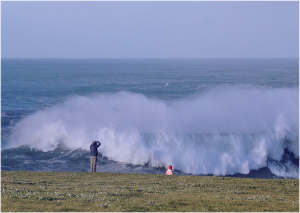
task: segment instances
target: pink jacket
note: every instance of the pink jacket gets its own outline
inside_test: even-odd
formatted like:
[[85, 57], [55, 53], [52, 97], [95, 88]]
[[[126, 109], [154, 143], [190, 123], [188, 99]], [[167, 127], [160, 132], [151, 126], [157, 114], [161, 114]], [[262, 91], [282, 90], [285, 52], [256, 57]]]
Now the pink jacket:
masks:
[[166, 175], [172, 175], [172, 170], [170, 169], [168, 169], [166, 173]]

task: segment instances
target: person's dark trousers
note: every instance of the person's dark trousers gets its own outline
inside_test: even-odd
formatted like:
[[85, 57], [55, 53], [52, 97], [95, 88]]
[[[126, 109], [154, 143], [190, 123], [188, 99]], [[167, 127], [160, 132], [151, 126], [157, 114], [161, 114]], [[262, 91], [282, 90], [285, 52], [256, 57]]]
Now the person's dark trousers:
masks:
[[91, 172], [96, 172], [97, 158], [97, 156], [92, 156], [91, 159]]

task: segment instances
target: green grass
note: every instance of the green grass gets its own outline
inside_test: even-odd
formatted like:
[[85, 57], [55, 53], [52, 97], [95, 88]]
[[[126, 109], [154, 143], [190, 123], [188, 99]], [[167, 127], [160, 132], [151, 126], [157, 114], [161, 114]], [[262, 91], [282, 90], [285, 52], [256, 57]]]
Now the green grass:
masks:
[[114, 211], [139, 212], [174, 211], [205, 212], [230, 211], [239, 212], [272, 211], [299, 212], [299, 179], [278, 180], [272, 179], [251, 179], [220, 177], [194, 176], [172, 176], [148, 174], [101, 173], [67, 172], [40, 172], [18, 171], [1, 171], [1, 212], [34, 212], [38, 211], [57, 212], [69, 211], [76, 212], [98, 212], [103, 211], [107, 212]]

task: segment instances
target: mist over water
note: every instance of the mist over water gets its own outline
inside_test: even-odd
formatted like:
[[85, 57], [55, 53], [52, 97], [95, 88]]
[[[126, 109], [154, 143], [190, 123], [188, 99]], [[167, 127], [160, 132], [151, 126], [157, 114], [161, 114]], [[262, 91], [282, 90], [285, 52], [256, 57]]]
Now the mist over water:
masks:
[[270, 89], [232, 87], [216, 87], [189, 97], [170, 101], [154, 98], [150, 98], [140, 93], [125, 92], [97, 93], [87, 96], [73, 96], [61, 103], [36, 112], [24, 118], [13, 127], [6, 148], [17, 147], [24, 144], [45, 152], [54, 150], [62, 145], [71, 150], [79, 149], [88, 150], [92, 140], [99, 140], [102, 144], [99, 150], [102, 156], [114, 161], [137, 165], [148, 165], [152, 167], [167, 167], [171, 164], [176, 169], [186, 173], [201, 174], [229, 175], [238, 173], [247, 174], [251, 171], [268, 166], [271, 171], [287, 177], [298, 178], [299, 169], [292, 166], [288, 169], [281, 169], [269, 160], [281, 161], [285, 149], [292, 153], [295, 158], [299, 158], [299, 95], [298, 88], [276, 88]]

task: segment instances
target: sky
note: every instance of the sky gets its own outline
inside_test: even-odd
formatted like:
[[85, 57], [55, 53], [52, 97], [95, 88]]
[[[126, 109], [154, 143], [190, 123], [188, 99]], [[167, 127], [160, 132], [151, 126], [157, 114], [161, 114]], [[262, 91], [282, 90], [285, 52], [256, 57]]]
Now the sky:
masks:
[[126, 2], [122, 1], [34, 1], [1, 1], [1, 58], [8, 58], [299, 58], [299, 2], [295, 1], [252, 1], [248, 2], [244, 1], [188, 1], [130, 1]]

